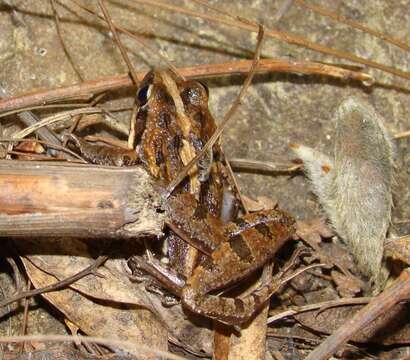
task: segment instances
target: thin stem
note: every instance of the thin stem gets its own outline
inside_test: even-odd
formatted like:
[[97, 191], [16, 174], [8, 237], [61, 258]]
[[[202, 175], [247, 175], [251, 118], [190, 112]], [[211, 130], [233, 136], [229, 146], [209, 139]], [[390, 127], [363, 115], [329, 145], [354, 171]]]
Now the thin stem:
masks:
[[82, 278], [92, 273], [108, 259], [108, 256], [99, 256], [92, 264], [79, 272], [65, 279], [44, 287], [26, 291], [20, 293], [16, 295], [6, 299], [0, 302], [0, 307], [3, 307], [7, 305], [17, 301], [25, 298], [29, 298], [37, 295], [59, 290], [68, 286], [72, 284]]
[[[97, 93], [132, 86], [132, 81], [127, 73], [95, 80], [88, 81], [78, 84], [53, 89], [49, 89], [9, 98], [5, 96], [0, 101], [0, 112], [10, 111], [26, 107], [77, 98], [81, 98], [87, 100]], [[342, 68], [315, 62], [300, 62], [287, 59], [263, 59], [259, 62], [254, 72], [258, 73], [277, 72], [328, 76], [344, 80], [354, 80], [363, 82], [366, 85], [372, 85], [374, 81], [372, 77], [365, 73]], [[248, 74], [253, 61], [245, 60], [214, 64], [207, 64], [190, 67], [181, 68], [177, 71], [188, 79], [200, 79], [237, 74]], [[145, 76], [146, 72], [142, 71], [137, 73], [140, 80]]]
[[123, 58], [126, 63], [129, 70], [134, 83], [134, 84], [138, 86], [139, 82], [135, 69], [132, 64], [124, 47], [119, 36], [108, 11], [103, 0], [98, 0], [99, 5], [104, 15], [106, 21], [109, 26], [111, 32], [120, 51]]
[[[335, 56], [339, 58], [345, 59], [387, 72], [406, 79], [410, 79], [410, 73], [363, 58], [337, 49], [327, 47], [323, 45], [315, 43], [304, 38], [290, 33], [281, 31], [272, 28], [265, 31], [266, 36], [272, 38], [292, 44], [297, 45], [326, 54]], [[185, 15], [202, 18], [211, 22], [215, 22], [226, 25], [231, 26], [252, 32], [257, 32], [258, 30], [257, 24], [245, 19], [232, 20], [217, 15], [200, 13], [180, 7], [155, 0], [127, 0], [127, 2], [135, 3], [136, 2], [145, 4], [173, 12], [177, 12]]]
[[73, 69], [80, 80], [80, 81], [84, 81], [84, 78], [81, 73], [79, 69], [73, 59], [64, 40], [64, 38], [62, 32], [60, 20], [56, 7], [55, 0], [50, 0], [50, 2], [53, 12], [55, 20], [57, 32], [59, 38], [65, 54], [67, 57]]
[[190, 161], [178, 175], [169, 185], [165, 197], [169, 197], [169, 195], [173, 192], [175, 188], [187, 175], [191, 169], [197, 162], [215, 143], [226, 127], [228, 123], [233, 116], [240, 104], [248, 88], [251, 83], [257, 67], [259, 61], [264, 35], [264, 29], [261, 25], [259, 28], [257, 43], [255, 51], [254, 59], [250, 70], [241, 89], [241, 90], [231, 107], [225, 115], [222, 121], [218, 127], [204, 146], [202, 150]]
[[397, 39], [392, 37], [388, 35], [372, 29], [357, 22], [346, 18], [318, 5], [310, 4], [303, 0], [294, 0], [300, 5], [306, 8], [323, 16], [332, 18], [338, 22], [342, 23], [372, 35], [392, 44], [410, 53], [410, 47], [406, 44]]

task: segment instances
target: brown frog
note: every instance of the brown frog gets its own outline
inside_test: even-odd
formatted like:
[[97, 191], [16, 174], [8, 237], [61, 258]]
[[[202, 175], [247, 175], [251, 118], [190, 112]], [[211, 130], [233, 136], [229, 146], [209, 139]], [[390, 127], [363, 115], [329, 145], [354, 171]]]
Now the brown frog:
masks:
[[[294, 222], [291, 216], [277, 209], [256, 213], [239, 218], [232, 222], [224, 223], [234, 211], [225, 208], [224, 194], [233, 190], [220, 145], [215, 145], [204, 161], [194, 168], [177, 191], [177, 195], [169, 199], [166, 208], [170, 219], [169, 226], [172, 230], [168, 239], [170, 248], [171, 266], [166, 269], [153, 259], [149, 263], [142, 261], [139, 265], [153, 275], [169, 289], [181, 298], [183, 304], [193, 311], [229, 324], [236, 324], [246, 321], [266, 300], [274, 289], [274, 284], [265, 284], [243, 300], [210, 295], [211, 291], [225, 287], [245, 277], [271, 259], [277, 250], [294, 232]], [[208, 91], [201, 83], [193, 81], [179, 81], [169, 72], [152, 71], [146, 76], [137, 94], [140, 110], [137, 117], [140, 158], [152, 175], [163, 181], [165, 186], [174, 179], [182, 169], [200, 150], [216, 129], [215, 122], [208, 108]], [[201, 259], [196, 256], [197, 250], [207, 256]], [[237, 207], [237, 201], [234, 196], [233, 207]], [[190, 264], [184, 263], [189, 254]]]
[[[231, 222], [226, 222], [235, 212], [238, 202], [235, 196], [225, 196], [233, 190], [221, 148], [217, 143], [209, 154], [194, 168], [164, 206], [169, 216], [167, 236], [170, 266], [166, 268], [155, 260], [146, 261], [138, 257], [131, 262], [151, 274], [167, 288], [181, 298], [183, 305], [195, 312], [228, 324], [238, 324], [246, 321], [271, 294], [275, 287], [275, 283], [265, 284], [245, 298], [230, 298], [209, 294], [214, 290], [224, 288], [247, 276], [270, 260], [279, 248], [294, 232], [294, 222], [291, 216], [282, 211], [275, 209], [244, 216]], [[146, 75], [139, 88], [136, 99], [139, 109], [137, 117], [137, 157], [147, 170], [165, 186], [175, 178], [181, 170], [200, 150], [215, 130], [215, 122], [208, 109], [208, 91], [201, 83], [193, 81], [180, 81], [169, 71], [152, 71]], [[231, 199], [226, 207], [226, 197]]]
[[[137, 118], [137, 130], [136, 139], [140, 159], [149, 172], [166, 186], [176, 177], [183, 168], [200, 150], [215, 130], [216, 126], [213, 118], [208, 109], [208, 92], [206, 87], [199, 82], [191, 81], [178, 81], [173, 73], [166, 71], [152, 71], [146, 75], [137, 92], [136, 100], [139, 107]], [[233, 191], [228, 173], [225, 167], [223, 154], [219, 145], [215, 145], [212, 150], [205, 159], [192, 169], [189, 175], [174, 194], [188, 193], [193, 195], [198, 203], [196, 207], [196, 217], [200, 218], [209, 213], [217, 217], [228, 219], [237, 209], [238, 203], [235, 197], [231, 195]], [[184, 276], [188, 278], [199, 261], [200, 253], [172, 231], [167, 233], [168, 249], [168, 255], [171, 267]], [[230, 199], [227, 205], [225, 199]]]

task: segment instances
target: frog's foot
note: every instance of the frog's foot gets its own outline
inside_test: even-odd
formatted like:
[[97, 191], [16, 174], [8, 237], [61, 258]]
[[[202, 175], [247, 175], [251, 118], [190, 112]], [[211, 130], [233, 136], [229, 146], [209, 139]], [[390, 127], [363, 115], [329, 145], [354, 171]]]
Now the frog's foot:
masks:
[[125, 262], [123, 266], [125, 270], [126, 274], [130, 281], [140, 283], [145, 283], [150, 281], [151, 280], [151, 276], [139, 266], [140, 261], [138, 256], [133, 256]]
[[175, 296], [175, 295], [168, 293], [162, 297], [162, 305], [165, 307], [171, 307], [177, 305], [181, 303], [180, 298]]
[[179, 298], [170, 293], [160, 284], [155, 280], [157, 279], [152, 279], [146, 283], [145, 287], [147, 291], [155, 294], [159, 296], [160, 296], [162, 305], [165, 307], [171, 307], [181, 303], [180, 302]]
[[[171, 299], [171, 294], [180, 297], [182, 289], [185, 285], [186, 280], [180, 275], [171, 269], [170, 269], [164, 265], [158, 260], [152, 257], [148, 259], [139, 256], [135, 256], [129, 260], [129, 267], [132, 268], [133, 272], [141, 273], [145, 273], [145, 276], [148, 276], [152, 283], [152, 279], [159, 283], [170, 293], [167, 299], [163, 300], [165, 304], [173, 304], [177, 301]], [[133, 262], [130, 264], [131, 260]]]
[[243, 297], [231, 298], [207, 294], [199, 294], [193, 287], [187, 286], [183, 289], [181, 299], [183, 304], [193, 311], [197, 313], [214, 319], [225, 324], [234, 326], [243, 324], [249, 320], [266, 302], [270, 298], [272, 294], [276, 292], [280, 285], [273, 281], [262, 285], [251, 293]]

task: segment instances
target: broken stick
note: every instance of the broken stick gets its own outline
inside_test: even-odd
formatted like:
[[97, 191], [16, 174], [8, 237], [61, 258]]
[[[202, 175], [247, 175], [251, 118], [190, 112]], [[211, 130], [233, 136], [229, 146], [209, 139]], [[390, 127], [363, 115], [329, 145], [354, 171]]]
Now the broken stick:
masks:
[[119, 168], [61, 163], [2, 160], [0, 164], [0, 237], [67, 236], [90, 238], [102, 237], [109, 238], [123, 238], [138, 237], [142, 235], [157, 235], [161, 233], [165, 215], [157, 211], [160, 195], [150, 176], [140, 167]]

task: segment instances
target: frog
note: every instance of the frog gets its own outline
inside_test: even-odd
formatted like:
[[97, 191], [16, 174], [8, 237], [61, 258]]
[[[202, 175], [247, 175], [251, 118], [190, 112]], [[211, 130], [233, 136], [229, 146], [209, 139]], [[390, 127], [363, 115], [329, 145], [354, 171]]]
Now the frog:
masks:
[[[240, 202], [220, 143], [216, 143], [203, 159], [194, 166], [185, 179], [162, 206], [168, 217], [165, 234], [168, 247], [169, 266], [165, 266], [155, 258], [133, 257], [128, 265], [135, 270], [141, 269], [151, 275], [166, 289], [181, 299], [182, 306], [193, 312], [229, 325], [244, 324], [266, 302], [277, 287], [275, 281], [263, 284], [245, 298], [216, 296], [213, 292], [230, 286], [247, 277], [272, 259], [278, 250], [295, 232], [294, 220], [291, 215], [277, 208], [262, 211], [237, 217]], [[181, 79], [175, 74], [166, 70], [152, 70], [144, 77], [136, 93], [136, 102], [138, 109], [136, 120], [136, 156], [124, 155], [147, 170], [164, 189], [199, 152], [217, 128], [208, 106], [209, 90], [200, 82]], [[88, 154], [87, 159], [97, 158]]]
[[[225, 157], [218, 142], [203, 163], [193, 169], [184, 182], [167, 202], [165, 208], [169, 216], [168, 226], [172, 231], [172, 241], [180, 241], [179, 246], [184, 246], [190, 250], [199, 254], [194, 265], [183, 269], [172, 265], [176, 262], [171, 259], [171, 266], [166, 268], [152, 258], [149, 262], [139, 260], [139, 265], [161, 282], [164, 286], [181, 299], [182, 305], [194, 312], [230, 325], [236, 325], [247, 321], [267, 300], [275, 289], [276, 283], [264, 284], [250, 295], [243, 299], [211, 295], [212, 291], [222, 289], [236, 283], [267, 263], [277, 251], [294, 233], [294, 220], [291, 215], [277, 208], [239, 217], [232, 221], [227, 214], [234, 218], [239, 202], [236, 192], [232, 196], [235, 210], [224, 208], [223, 194], [233, 192], [235, 188], [228, 172]], [[153, 71], [148, 73], [142, 82], [136, 96], [140, 110], [137, 116], [137, 134], [140, 156], [146, 167], [155, 178], [163, 180], [164, 186], [169, 184], [189, 161], [196, 156], [217, 127], [208, 105], [209, 91], [201, 82], [180, 80], [170, 71]], [[184, 262], [179, 258], [179, 264]]]
[[[216, 129], [216, 125], [208, 107], [208, 99], [209, 95], [207, 87], [202, 82], [181, 80], [172, 72], [155, 70], [148, 73], [141, 82], [136, 94], [136, 101], [139, 109], [136, 119], [136, 141], [138, 154], [142, 164], [152, 176], [160, 182], [164, 188], [168, 185], [201, 149]], [[225, 159], [220, 144], [216, 144], [202, 161], [193, 168], [189, 175], [175, 191], [174, 195], [189, 193], [197, 200], [196, 217], [202, 217], [209, 213], [226, 221], [235, 216], [239, 207], [239, 199], [234, 191], [234, 187], [225, 164]], [[195, 267], [202, 258], [202, 254], [172, 231], [167, 232], [168, 257], [171, 267], [184, 277], [189, 277]]]

